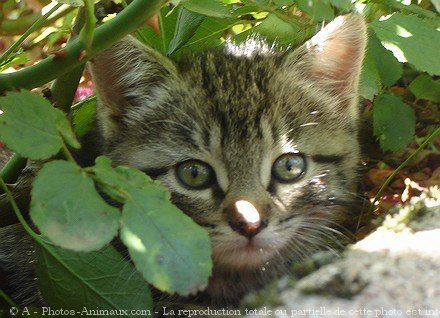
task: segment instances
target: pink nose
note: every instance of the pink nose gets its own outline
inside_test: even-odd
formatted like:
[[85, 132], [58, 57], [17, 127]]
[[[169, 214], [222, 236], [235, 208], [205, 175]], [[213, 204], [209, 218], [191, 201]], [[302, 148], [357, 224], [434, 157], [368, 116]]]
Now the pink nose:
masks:
[[227, 213], [230, 227], [235, 231], [244, 236], [250, 239], [251, 238], [258, 234], [261, 230], [267, 226], [267, 221], [261, 219], [260, 214], [257, 209], [253, 204], [248, 201], [243, 200], [239, 200], [227, 209]]

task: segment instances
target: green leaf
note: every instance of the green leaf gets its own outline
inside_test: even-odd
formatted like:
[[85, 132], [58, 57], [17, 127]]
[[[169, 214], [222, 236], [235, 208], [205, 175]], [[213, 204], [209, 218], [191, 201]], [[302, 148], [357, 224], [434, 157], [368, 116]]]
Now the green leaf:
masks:
[[[136, 317], [130, 312], [134, 310], [144, 310], [146, 317], [148, 312], [152, 312], [152, 301], [149, 286], [128, 260], [127, 260], [109, 244], [97, 252], [81, 253], [62, 249], [45, 243], [39, 244], [37, 250], [37, 273], [39, 286], [45, 301], [51, 307], [67, 310], [82, 311], [85, 307], [89, 310], [102, 310], [100, 317]], [[91, 315], [83, 312], [82, 317]]]
[[196, 224], [191, 218], [187, 216], [169, 201], [161, 199], [144, 189], [136, 189], [131, 191], [123, 209], [121, 231], [121, 239], [128, 248], [131, 257], [135, 263], [137, 268], [144, 276], [146, 280], [159, 289], [171, 293], [177, 293], [184, 296], [195, 293], [203, 289], [207, 284], [211, 271], [212, 264], [211, 259], [211, 249], [210, 240], [207, 232]]
[[440, 21], [437, 14], [435, 12], [425, 9], [420, 5], [412, 3], [409, 4], [408, 1], [396, 0], [369, 0], [372, 2], [379, 4], [383, 8], [385, 8], [388, 12], [392, 12], [399, 11], [405, 14], [409, 14], [411, 13], [416, 14], [422, 17], [426, 17], [435, 20]]
[[96, 191], [93, 181], [79, 166], [66, 161], [56, 160], [45, 164], [36, 177], [31, 194], [30, 216], [41, 232], [56, 244], [64, 248], [80, 251], [86, 251], [97, 250], [111, 241], [118, 232], [119, 210], [107, 204]]
[[174, 35], [169, 44], [167, 52], [167, 55], [170, 55], [188, 41], [195, 33], [197, 29], [203, 21], [204, 16], [197, 13], [186, 10], [184, 7], [177, 7], [178, 13], [175, 31]]
[[296, 2], [293, 0], [275, 0], [273, 1], [276, 6], [281, 7], [286, 6], [290, 6], [294, 4]]
[[415, 117], [413, 109], [409, 106], [401, 101], [398, 97], [391, 95], [385, 94], [378, 97], [373, 104], [373, 121], [374, 135], [379, 139], [381, 147], [384, 150], [397, 151], [405, 148], [412, 139], [415, 131]]
[[434, 102], [440, 102], [440, 80], [435, 80], [430, 76], [426, 74], [423, 74], [418, 76], [415, 80], [412, 81], [408, 88], [418, 99], [425, 99]]
[[166, 200], [169, 199], [169, 194], [166, 188], [158, 181], [154, 181], [144, 173], [136, 169], [124, 166], [119, 166], [115, 168], [112, 167], [110, 158], [104, 156], [100, 156], [95, 161], [96, 165], [93, 168], [96, 178], [96, 180], [103, 191], [110, 195], [114, 199], [122, 203], [128, 198], [128, 193], [135, 189], [145, 189], [149, 191], [149, 195]]
[[235, 10], [233, 12], [233, 16], [236, 17], [240, 17], [244, 15], [252, 14], [253, 13], [257, 13], [265, 10], [264, 7], [261, 7], [257, 5], [247, 5], [245, 6], [239, 7]]
[[208, 233], [170, 202], [170, 197], [166, 188], [157, 181], [153, 181], [146, 175], [136, 169], [123, 166], [112, 168], [110, 158], [102, 156], [96, 159], [96, 164], [93, 170], [96, 180], [101, 188], [112, 197], [125, 202], [121, 222], [121, 239], [127, 247], [131, 257], [137, 268], [151, 284], [160, 289], [172, 293], [176, 292], [182, 295], [187, 295], [202, 289], [206, 284], [211, 271], [211, 248]]
[[23, 64], [29, 61], [28, 54], [21, 49], [15, 53], [11, 56], [10, 56], [4, 61], [0, 63], [0, 72], [1, 72], [9, 68], [10, 66], [19, 64]]
[[221, 18], [226, 18], [230, 16], [229, 8], [215, 0], [183, 0], [179, 3], [188, 10], [194, 12], [207, 16]]
[[96, 96], [93, 96], [84, 100], [77, 104], [73, 107], [72, 116], [72, 123], [75, 133], [80, 137], [82, 137], [91, 131], [94, 126], [94, 117], [96, 106]]
[[403, 72], [403, 68], [402, 64], [398, 62], [391, 52], [385, 49], [372, 31], [369, 35], [368, 50], [373, 58], [381, 80], [384, 85], [389, 86], [395, 84], [397, 80], [401, 77]]
[[176, 26], [177, 20], [177, 10], [170, 10], [169, 6], [165, 6], [160, 9], [158, 16], [158, 21], [160, 28], [160, 36], [155, 32], [152, 27], [149, 26], [138, 29], [137, 33], [137, 38], [142, 42], [146, 44], [160, 52], [164, 54], [166, 53], [170, 42], [173, 37]]
[[343, 10], [348, 10], [352, 5], [352, 1], [350, 0], [330, 0], [331, 4], [334, 6]]
[[77, 7], [84, 6], [84, 0], [55, 0], [58, 2], [63, 4], [67, 4], [73, 7]]
[[299, 9], [305, 12], [310, 15], [313, 20], [318, 21], [330, 20], [334, 18], [333, 8], [331, 6], [328, 0], [319, 0], [315, 1], [305, 0], [297, 0], [297, 4]]
[[79, 149], [81, 146], [74, 133], [71, 126], [69, 121], [67, 120], [66, 116], [62, 111], [58, 109], [54, 109], [56, 117], [56, 126], [59, 132], [63, 137], [63, 138], [67, 143], [69, 145], [74, 148]]
[[146, 26], [139, 28], [136, 32], [136, 36], [139, 41], [160, 52], [162, 52], [164, 45], [164, 44], [161, 37], [157, 34], [151, 26]]
[[213, 47], [221, 44], [222, 42], [221, 38], [225, 30], [230, 28], [239, 22], [239, 20], [233, 19], [223, 19], [208, 17], [207, 16], [199, 26], [193, 36], [179, 49], [174, 52], [172, 56], [176, 57], [186, 52], [192, 52], [199, 51], [205, 48], [209, 47]]
[[440, 0], [431, 0], [432, 5], [433, 5], [438, 13], [440, 13]]
[[381, 83], [379, 72], [377, 67], [376, 62], [371, 52], [370, 48], [369, 46], [363, 62], [362, 73], [361, 71], [359, 94], [364, 98], [371, 100], [373, 100], [375, 96], [379, 91]]
[[425, 71], [432, 75], [440, 75], [440, 60], [439, 56], [440, 48], [440, 31], [416, 16], [406, 16], [400, 13], [396, 13], [386, 20], [372, 22], [371, 26], [384, 47], [391, 51], [400, 62], [408, 62], [414, 65], [418, 70]]
[[294, 0], [273, 0], [273, 2], [276, 6], [280, 7], [289, 6], [293, 5], [295, 2]]
[[405, 5], [399, 2], [393, 1], [393, 2], [398, 4], [398, 6], [402, 12], [404, 12], [408, 11], [409, 13], [413, 13], [418, 15], [421, 17], [425, 17], [433, 20], [434, 24], [440, 22], [440, 19], [438, 15], [434, 12], [430, 10], [424, 9], [421, 5], [415, 4]]
[[382, 84], [386, 86], [391, 86], [402, 76], [403, 70], [402, 64], [398, 62], [391, 52], [384, 48], [374, 33], [375, 32], [370, 32], [369, 34], [367, 50], [364, 60], [360, 81], [360, 95], [365, 98], [372, 100], [376, 94], [380, 91]]
[[28, 91], [23, 90], [19, 92], [10, 92], [4, 97], [0, 97], [0, 107], [4, 113], [0, 118], [0, 138], [6, 143], [8, 147], [22, 156], [33, 159], [45, 159], [49, 158], [57, 153], [63, 145], [63, 140], [58, 130], [59, 115], [49, 102], [41, 97]]
[[251, 29], [241, 33], [234, 38], [236, 41], [240, 42], [246, 39], [250, 34], [257, 33], [261, 35], [266, 39], [271, 42], [275, 42], [279, 45], [283, 45], [300, 42], [303, 36], [304, 36], [304, 32], [301, 31], [297, 25], [286, 22], [280, 18], [275, 14], [269, 14], [264, 21], [255, 27]]
[[106, 157], [98, 157], [93, 171], [100, 186], [109, 196], [121, 198], [124, 204], [121, 225], [121, 239], [128, 248], [131, 257], [134, 261], [138, 269], [151, 284], [164, 291], [186, 295], [195, 292], [205, 286], [211, 270], [211, 250], [209, 237], [206, 231], [201, 228], [191, 219], [170, 202], [170, 197], [166, 188], [157, 181], [153, 181], [143, 173], [135, 169], [122, 166], [112, 168], [110, 159]]

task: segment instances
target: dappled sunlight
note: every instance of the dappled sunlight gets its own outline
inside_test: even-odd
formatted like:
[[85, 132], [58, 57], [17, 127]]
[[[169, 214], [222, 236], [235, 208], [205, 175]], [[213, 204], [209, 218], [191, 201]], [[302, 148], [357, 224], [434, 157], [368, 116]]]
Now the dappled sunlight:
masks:
[[400, 36], [401, 37], [408, 38], [413, 36], [413, 34], [406, 29], [399, 25], [396, 25], [396, 34]]
[[388, 15], [382, 16], [377, 20], [381, 21], [385, 21], [392, 17], [394, 15], [392, 14]]
[[357, 13], [361, 14], [365, 12], [366, 4], [357, 2], [353, 4], [356, 14]]
[[127, 228], [125, 228], [124, 231], [124, 241], [126, 244], [128, 246], [140, 253], [144, 253], [146, 252], [146, 248], [141, 239], [141, 238]]
[[432, 257], [440, 254], [440, 229], [436, 229], [416, 232], [413, 232], [411, 229], [407, 228], [402, 231], [398, 232], [381, 227], [374, 233], [358, 243], [353, 248], [356, 250], [360, 250], [368, 252], [372, 252], [387, 251], [392, 254], [396, 255], [410, 252], [427, 257]]
[[381, 42], [384, 47], [390, 51], [391, 51], [398, 61], [404, 63], [408, 61], [406, 57], [405, 58], [405, 54], [399, 46], [394, 43], [383, 41]]
[[[57, 6], [58, 2], [54, 1], [52, 1], [41, 9], [41, 12], [43, 15], [46, 14]], [[66, 5], [68, 4], [64, 4], [56, 10], [53, 14], [58, 14], [70, 6]]]

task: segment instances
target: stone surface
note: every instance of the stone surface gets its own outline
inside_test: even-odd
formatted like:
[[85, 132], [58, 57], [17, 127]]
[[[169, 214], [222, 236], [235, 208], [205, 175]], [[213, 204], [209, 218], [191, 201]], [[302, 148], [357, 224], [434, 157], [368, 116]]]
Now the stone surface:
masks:
[[[286, 287], [277, 295], [274, 302], [276, 306], [267, 305], [259, 308], [267, 311], [248, 315], [248, 317], [417, 317], [440, 317], [440, 192], [438, 188], [431, 188], [431, 190], [402, 207], [396, 207], [393, 215], [386, 218], [381, 227], [364, 239], [349, 248], [341, 258], [330, 264], [326, 265], [295, 283], [293, 287]], [[270, 308], [271, 314], [266, 313]], [[290, 284], [283, 282], [285, 286]]]

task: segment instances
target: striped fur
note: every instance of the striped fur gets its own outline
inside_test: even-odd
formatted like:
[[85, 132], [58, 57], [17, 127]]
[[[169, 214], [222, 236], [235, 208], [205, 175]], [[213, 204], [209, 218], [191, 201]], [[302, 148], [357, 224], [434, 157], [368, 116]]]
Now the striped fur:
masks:
[[[252, 38], [240, 46], [229, 43], [224, 51], [210, 51], [187, 56], [175, 63], [128, 37], [94, 58], [90, 65], [99, 99], [98, 121], [104, 139], [103, 153], [111, 157], [115, 164], [124, 164], [138, 168], [160, 180], [169, 188], [175, 204], [209, 232], [213, 246], [214, 272], [207, 290], [202, 296], [212, 303], [233, 303], [244, 293], [263, 284], [266, 279], [284, 272], [286, 265], [327, 244], [326, 240], [334, 231], [333, 227], [347, 211], [346, 203], [352, 201], [359, 158], [357, 97], [359, 76], [366, 39], [365, 24], [360, 16], [350, 15], [336, 19], [305, 44], [295, 49], [279, 50], [275, 47], [270, 47], [258, 38]], [[267, 227], [250, 240], [230, 228], [224, 210], [238, 200], [246, 200], [255, 205], [268, 221]], [[216, 175], [216, 185], [204, 190], [187, 190], [176, 179], [175, 166], [186, 159], [202, 160], [212, 166]], [[290, 183], [278, 183], [271, 174], [272, 165], [279, 156], [290, 152], [301, 152], [306, 157], [307, 171], [298, 181]]]

